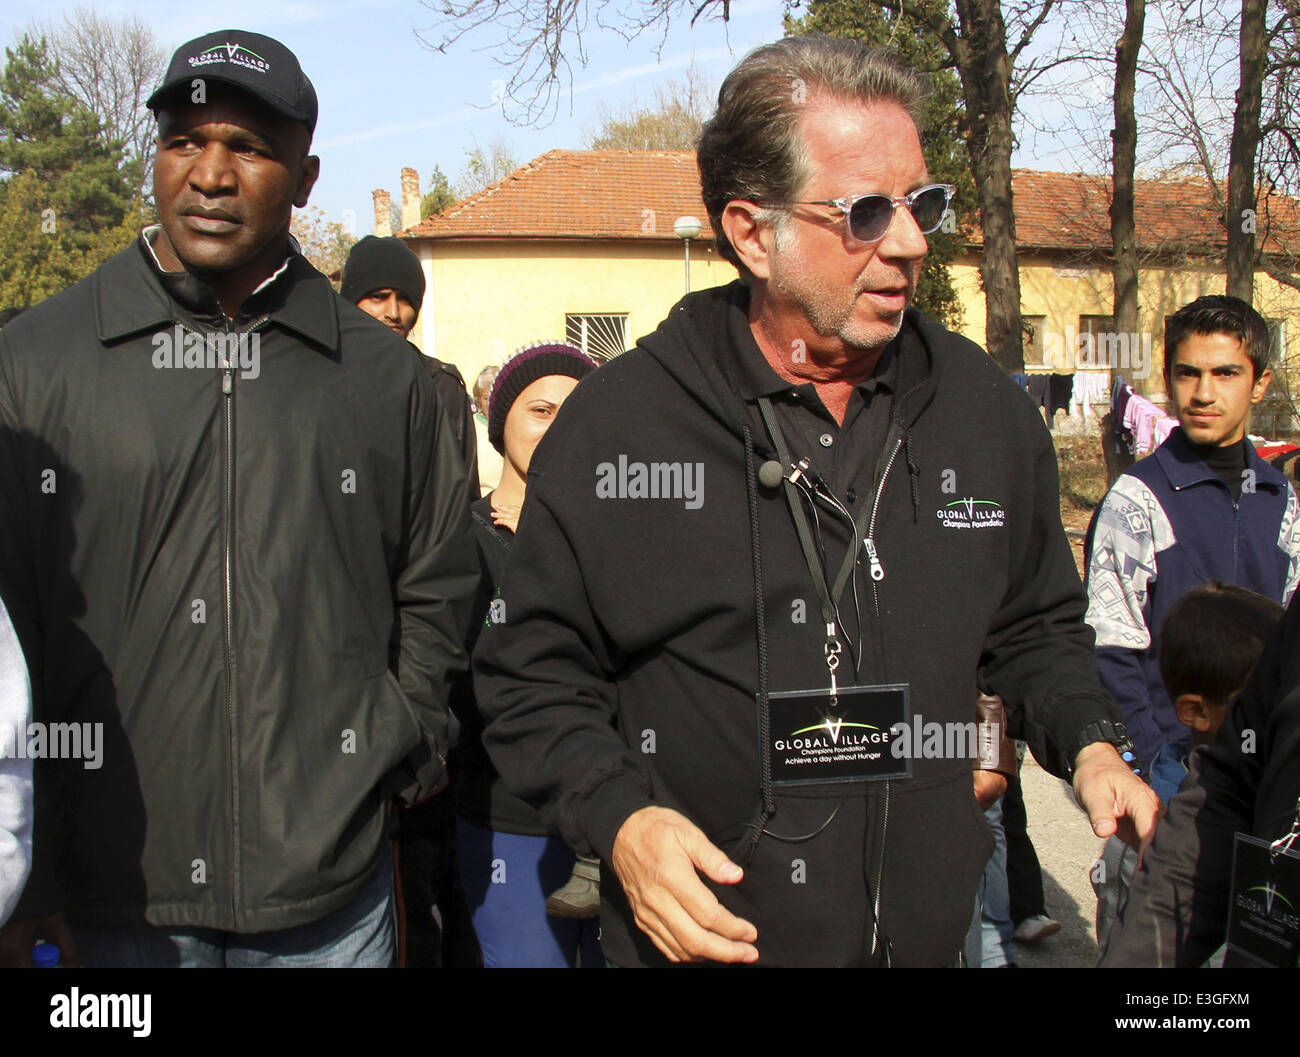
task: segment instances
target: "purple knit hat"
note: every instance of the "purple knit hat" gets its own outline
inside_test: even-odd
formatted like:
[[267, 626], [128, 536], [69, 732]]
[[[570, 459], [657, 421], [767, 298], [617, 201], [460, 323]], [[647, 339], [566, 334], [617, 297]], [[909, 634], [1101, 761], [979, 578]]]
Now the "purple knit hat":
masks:
[[540, 378], [555, 375], [569, 376], [579, 380], [597, 368], [595, 362], [577, 348], [563, 341], [544, 341], [526, 345], [517, 350], [503, 365], [496, 377], [488, 402], [488, 435], [491, 443], [498, 453], [504, 455], [504, 427], [509, 410], [522, 391]]

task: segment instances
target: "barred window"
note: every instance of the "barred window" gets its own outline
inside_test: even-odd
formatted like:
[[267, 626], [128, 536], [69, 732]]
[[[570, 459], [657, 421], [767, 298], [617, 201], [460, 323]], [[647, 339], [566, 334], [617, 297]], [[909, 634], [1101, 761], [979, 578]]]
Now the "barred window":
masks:
[[599, 363], [604, 363], [626, 351], [629, 344], [628, 331], [628, 313], [616, 314], [566, 314], [565, 321], [566, 340], [586, 353]]

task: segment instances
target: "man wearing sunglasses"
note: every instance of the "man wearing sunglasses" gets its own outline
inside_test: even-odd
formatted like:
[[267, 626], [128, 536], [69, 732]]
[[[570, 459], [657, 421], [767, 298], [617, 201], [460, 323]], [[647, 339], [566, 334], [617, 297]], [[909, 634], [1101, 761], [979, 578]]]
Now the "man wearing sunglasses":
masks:
[[502, 591], [505, 619], [484, 630], [476, 657], [479, 697], [493, 721], [484, 740], [507, 784], [542, 806], [569, 842], [603, 861], [602, 948], [617, 966], [705, 960], [783, 965], [948, 965], [956, 962], [992, 839], [972, 789], [996, 797], [1002, 779], [972, 780], [974, 745], [932, 735], [971, 729], [979, 689], [1003, 697], [1012, 729], [1054, 774], [1070, 775], [1100, 837], [1124, 824], [1145, 839], [1154, 824], [1156, 800], [1116, 753], [1126, 738], [1096, 673], [1083, 593], [1059, 519], [1056, 465], [1050, 438], [1035, 410], [984, 351], [909, 308], [927, 246], [925, 235], [941, 223], [952, 190], [929, 179], [916, 122], [926, 85], [893, 55], [829, 37], [794, 37], [756, 50], [727, 78], [698, 148], [702, 188], [720, 253], [740, 270], [740, 282], [686, 296], [654, 334], [580, 384], [533, 458], [529, 504]]

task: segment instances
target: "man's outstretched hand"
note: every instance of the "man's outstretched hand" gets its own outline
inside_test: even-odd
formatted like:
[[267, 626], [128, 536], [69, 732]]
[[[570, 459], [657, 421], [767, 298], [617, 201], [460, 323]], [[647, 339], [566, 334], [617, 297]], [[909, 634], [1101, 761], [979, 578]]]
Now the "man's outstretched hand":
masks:
[[1087, 813], [1094, 832], [1099, 837], [1105, 838], [1117, 833], [1125, 843], [1141, 853], [1151, 843], [1162, 808], [1159, 797], [1121, 758], [1112, 744], [1099, 742], [1085, 747], [1076, 758], [1073, 784], [1076, 799]]
[[706, 838], [702, 831], [682, 815], [666, 808], [648, 807], [634, 812], [623, 824], [615, 837], [611, 862], [634, 911], [637, 924], [669, 959], [675, 962], [707, 960], [748, 963], [758, 960], [755, 925], [730, 913], [698, 878], [697, 870], [719, 884], [738, 884], [744, 872]]

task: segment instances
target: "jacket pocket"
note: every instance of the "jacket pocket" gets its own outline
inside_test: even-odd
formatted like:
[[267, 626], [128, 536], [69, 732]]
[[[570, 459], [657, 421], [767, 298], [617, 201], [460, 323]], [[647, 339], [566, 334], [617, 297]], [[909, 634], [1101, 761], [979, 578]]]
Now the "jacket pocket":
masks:
[[448, 785], [445, 756], [445, 747], [437, 735], [426, 732], [394, 673], [387, 668], [377, 681], [382, 681], [385, 691], [378, 700], [394, 702], [390, 710], [384, 704], [384, 725], [394, 732], [396, 762], [385, 781], [385, 795], [399, 798], [407, 804], [415, 804], [442, 791]]

